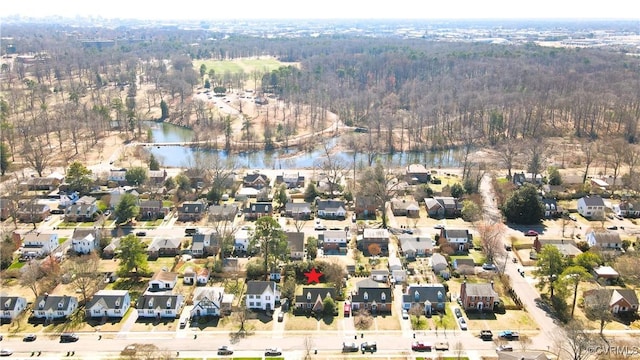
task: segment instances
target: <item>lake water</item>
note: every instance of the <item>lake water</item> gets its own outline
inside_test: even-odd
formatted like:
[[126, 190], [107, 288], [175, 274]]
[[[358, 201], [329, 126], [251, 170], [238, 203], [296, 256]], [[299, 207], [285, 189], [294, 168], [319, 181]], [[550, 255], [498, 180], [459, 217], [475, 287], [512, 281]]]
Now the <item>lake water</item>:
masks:
[[[294, 169], [320, 167], [325, 158], [324, 148], [319, 148], [311, 152], [299, 153], [294, 149], [280, 149], [272, 151], [258, 151], [235, 153], [228, 153], [223, 150], [214, 150], [196, 149], [185, 146], [157, 146], [149, 149], [163, 166], [174, 167], [189, 167], [193, 165], [196, 156], [205, 156], [215, 154], [221, 158], [235, 160], [240, 168], [261, 169]], [[404, 166], [414, 163], [419, 163], [429, 167], [456, 167], [460, 165], [458, 158], [459, 149], [448, 149], [440, 151], [435, 151], [387, 154], [377, 155], [386, 164], [390, 163], [396, 166]], [[172, 143], [193, 140], [193, 131], [185, 128], [166, 123], [159, 123], [149, 122], [154, 143]], [[349, 167], [353, 166], [353, 152], [341, 152], [334, 155], [343, 160]], [[357, 167], [363, 167], [368, 165], [367, 154], [358, 154], [355, 161]], [[336, 146], [337, 139], [329, 139], [329, 147]]]

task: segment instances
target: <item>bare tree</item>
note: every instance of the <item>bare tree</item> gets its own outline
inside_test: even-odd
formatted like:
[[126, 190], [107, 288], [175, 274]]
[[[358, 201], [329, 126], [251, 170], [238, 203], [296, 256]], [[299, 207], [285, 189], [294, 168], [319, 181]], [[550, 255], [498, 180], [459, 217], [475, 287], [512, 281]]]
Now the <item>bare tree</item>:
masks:
[[605, 325], [613, 320], [613, 315], [610, 309], [609, 305], [611, 297], [611, 291], [606, 289], [595, 289], [585, 294], [585, 314], [590, 321], [599, 321], [600, 333], [602, 335]]
[[95, 252], [89, 253], [91, 254], [73, 257], [68, 261], [66, 263], [66, 269], [68, 273], [72, 278], [72, 285], [81, 292], [83, 299], [83, 303], [87, 303], [88, 296], [92, 294], [97, 288], [100, 281], [100, 278], [98, 270], [99, 266], [99, 258]]
[[464, 347], [461, 341], [456, 341], [454, 344], [453, 349], [456, 355], [456, 358], [459, 360], [461, 359], [462, 354], [464, 350]]
[[515, 158], [519, 155], [519, 148], [517, 143], [511, 139], [507, 139], [502, 145], [499, 150], [498, 154], [499, 154], [502, 165], [505, 166], [508, 172], [508, 179], [512, 179], [512, 169], [514, 165]]
[[562, 340], [563, 338], [562, 344], [560, 349], [568, 354], [571, 359], [576, 360], [586, 360], [592, 354], [590, 351], [593, 347], [593, 337], [586, 331], [583, 323], [578, 320], [572, 320], [565, 325]]
[[304, 347], [304, 360], [310, 360], [311, 358], [311, 350], [313, 349], [314, 343], [311, 337], [309, 336], [305, 336], [303, 345]]
[[544, 168], [544, 163], [546, 144], [544, 139], [537, 138], [530, 141], [528, 145], [528, 152], [529, 158], [527, 167], [527, 171], [531, 173], [533, 181], [535, 182], [536, 176], [540, 174]]
[[29, 288], [33, 293], [36, 298], [39, 294], [39, 280], [45, 275], [39, 263], [35, 260], [30, 260], [21, 270], [21, 274], [19, 282], [21, 286]]
[[360, 330], [364, 330], [370, 328], [373, 322], [373, 319], [370, 313], [366, 309], [362, 308], [356, 311], [354, 319], [354, 325], [356, 329]]
[[640, 284], [640, 272], [636, 269], [638, 269], [638, 264], [640, 261], [640, 255], [637, 251], [635, 252], [627, 252], [625, 255], [616, 257], [614, 267], [619, 273], [622, 278], [624, 278], [626, 283], [638, 285]]
[[28, 165], [37, 172], [39, 177], [42, 177], [44, 169], [48, 167], [51, 163], [53, 161], [53, 157], [50, 149], [45, 144], [43, 140], [38, 137], [35, 137], [25, 142], [23, 149], [23, 156]]
[[505, 251], [502, 245], [502, 238], [507, 230], [502, 223], [491, 223], [483, 222], [475, 226], [481, 238], [484, 254], [488, 263], [493, 263], [497, 257], [505, 253]]
[[331, 150], [327, 144], [324, 145], [325, 159], [322, 161], [320, 166], [325, 173], [326, 180], [328, 184], [329, 188], [329, 192], [332, 197], [336, 191], [337, 191], [343, 178], [348, 170], [347, 164], [340, 158], [331, 154]]

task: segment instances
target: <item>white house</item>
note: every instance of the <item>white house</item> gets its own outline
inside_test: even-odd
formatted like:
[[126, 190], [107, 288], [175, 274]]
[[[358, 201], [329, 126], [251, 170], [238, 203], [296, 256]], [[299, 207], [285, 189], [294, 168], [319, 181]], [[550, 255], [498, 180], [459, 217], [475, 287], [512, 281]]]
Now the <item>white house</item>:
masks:
[[37, 257], [41, 257], [47, 255], [51, 252], [58, 247], [58, 234], [54, 233], [49, 233], [31, 232], [26, 234], [23, 239], [23, 254]]
[[0, 314], [0, 319], [12, 321], [14, 319], [23, 312], [27, 305], [27, 301], [26, 298], [17, 296], [0, 296], [0, 305], [1, 309]]
[[234, 250], [239, 251], [247, 251], [249, 244], [250, 239], [252, 235], [250, 231], [251, 230], [244, 229], [240, 229], [242, 230], [238, 230], [235, 234], [234, 246]]
[[184, 270], [183, 277], [183, 283], [189, 285], [191, 285], [195, 284], [196, 278], [196, 273], [193, 268], [194, 267], [188, 267]]
[[347, 232], [342, 230], [326, 230], [321, 234], [322, 240], [322, 244], [323, 250], [325, 254], [346, 254], [349, 240], [348, 237]]
[[193, 306], [190, 312], [190, 317], [193, 319], [202, 316], [214, 316], [219, 317], [231, 312], [231, 309], [234, 298], [234, 294], [225, 294], [223, 287], [201, 287], [194, 290], [193, 299]]
[[153, 292], [154, 291], [162, 291], [171, 290], [175, 287], [178, 278], [178, 274], [174, 272], [163, 271], [159, 271], [154, 274], [149, 282], [148, 290]]
[[605, 206], [604, 202], [602, 198], [598, 196], [587, 196], [579, 199], [577, 203], [577, 209], [578, 213], [584, 217], [596, 219], [604, 219], [605, 213]]
[[622, 249], [622, 242], [619, 234], [611, 231], [605, 232], [599, 232], [591, 231], [586, 234], [585, 239], [589, 246], [593, 247], [597, 246], [603, 249]]
[[110, 317], [111, 318], [122, 318], [131, 306], [130, 296], [128, 290], [101, 290], [96, 293], [86, 306], [86, 316], [94, 318]]
[[439, 273], [444, 270], [448, 269], [448, 263], [445, 257], [439, 253], [434, 253], [432, 257], [430, 259], [432, 268], [435, 273]]
[[178, 318], [180, 310], [183, 304], [183, 296], [178, 294], [160, 294], [146, 293], [139, 298], [137, 304], [138, 317], [151, 318]]
[[92, 229], [76, 228], [74, 231], [71, 239], [72, 243], [72, 247], [75, 252], [79, 254], [88, 254], [92, 251], [97, 250], [99, 245], [99, 231], [96, 229]]
[[76, 310], [78, 306], [78, 302], [76, 297], [66, 296], [68, 295], [58, 296], [45, 294], [36, 298], [33, 305], [33, 318], [48, 320], [66, 318]]
[[245, 302], [248, 309], [253, 310], [262, 310], [266, 311], [275, 309], [275, 304], [280, 301], [280, 292], [275, 281], [248, 281], [247, 286], [246, 297]]
[[205, 285], [208, 283], [210, 276], [210, 271], [206, 268], [202, 268], [197, 271], [196, 278], [196, 284], [199, 285]]
[[120, 183], [125, 183], [126, 181], [126, 169], [111, 169], [108, 176], [108, 181], [112, 181]]

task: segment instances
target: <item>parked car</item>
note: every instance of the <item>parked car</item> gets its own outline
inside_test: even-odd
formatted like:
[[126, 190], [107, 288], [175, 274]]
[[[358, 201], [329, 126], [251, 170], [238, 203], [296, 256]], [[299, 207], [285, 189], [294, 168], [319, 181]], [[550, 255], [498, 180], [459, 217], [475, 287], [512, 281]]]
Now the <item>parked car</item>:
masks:
[[373, 353], [377, 351], [377, 343], [373, 342], [365, 342], [361, 344], [360, 348], [362, 353], [368, 352]]
[[434, 226], [434, 229], [444, 229], [444, 225], [440, 224], [438, 224]]
[[607, 229], [610, 230], [618, 230], [618, 226], [612, 225], [613, 226], [608, 226]]
[[34, 334], [29, 334], [23, 337], [23, 339], [24, 342], [31, 342], [36, 340], [37, 338], [38, 337]]
[[435, 349], [436, 350], [441, 351], [445, 351], [449, 350], [449, 346], [448, 342], [437, 342], [434, 347]]
[[486, 270], [492, 271], [496, 269], [496, 266], [494, 264], [490, 263], [484, 263], [482, 266], [483, 269]]
[[525, 236], [537, 236], [540, 234], [537, 231], [533, 230], [528, 230], [525, 234]]
[[146, 231], [138, 231], [134, 234], [137, 236], [142, 237], [147, 236], [147, 235]]
[[421, 341], [417, 341], [412, 343], [412, 347], [411, 347], [413, 351], [431, 351], [432, 349], [432, 345], [428, 343], [425, 343]]
[[466, 321], [463, 317], [460, 317], [458, 320], [459, 325], [461, 330], [466, 330], [468, 329]]
[[402, 318], [406, 320], [409, 319], [409, 315], [407, 310], [405, 309], [406, 310], [402, 310]]
[[282, 355], [282, 350], [279, 348], [268, 348], [267, 350], [266, 348], [264, 355], [267, 356], [278, 356]]
[[1, 350], [0, 351], [0, 356], [11, 356], [13, 353], [13, 351], [9, 349], [3, 349]]
[[219, 347], [217, 351], [217, 355], [232, 355], [233, 353], [233, 349], [225, 345], [220, 347]]
[[491, 341], [493, 336], [492, 331], [490, 330], [482, 330], [480, 334], [481, 339], [485, 341]]
[[349, 343], [343, 342], [342, 352], [356, 352], [358, 351], [358, 347], [356, 343], [355, 342]]
[[572, 215], [569, 215], [569, 219], [573, 221], [577, 221], [577, 220], [576, 216]]
[[507, 330], [499, 332], [499, 336], [500, 338], [510, 340], [517, 340], [519, 337], [519, 333], [514, 331]]
[[513, 351], [513, 347], [510, 345], [501, 345], [496, 348], [496, 351], [500, 352], [503, 351]]
[[284, 312], [280, 312], [278, 315], [277, 320], [279, 322], [283, 322], [284, 316]]
[[72, 333], [64, 333], [60, 335], [60, 342], [75, 342], [79, 340], [79, 338], [76, 334]]
[[186, 327], [187, 325], [188, 319], [186, 318], [184, 318], [180, 320], [179, 327], [182, 329]]
[[456, 307], [455, 309], [454, 307], [454, 313], [456, 317], [457, 318], [461, 318], [462, 316], [462, 314], [461, 309]]

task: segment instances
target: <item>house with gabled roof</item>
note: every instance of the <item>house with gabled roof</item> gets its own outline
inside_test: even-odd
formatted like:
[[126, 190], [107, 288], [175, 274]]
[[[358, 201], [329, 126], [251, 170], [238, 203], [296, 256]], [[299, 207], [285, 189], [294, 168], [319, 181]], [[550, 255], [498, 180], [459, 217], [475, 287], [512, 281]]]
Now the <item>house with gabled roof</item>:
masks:
[[38, 203], [37, 201], [33, 200], [31, 201], [25, 201], [20, 203], [17, 210], [17, 217], [20, 222], [29, 223], [39, 222], [43, 221], [46, 217], [50, 215], [50, 206], [47, 204]]
[[73, 232], [71, 239], [72, 245], [73, 250], [78, 254], [87, 254], [98, 249], [100, 242], [100, 230], [96, 229], [76, 228]]
[[336, 255], [336, 254], [343, 255], [347, 253], [349, 240], [348, 236], [348, 232], [341, 230], [324, 230], [318, 237], [319, 242], [322, 244], [323, 251], [325, 254]]
[[150, 258], [155, 259], [159, 257], [171, 257], [179, 254], [181, 249], [182, 238], [170, 238], [158, 237], [153, 239], [153, 240], [147, 249], [147, 253]]
[[461, 216], [462, 207], [462, 203], [457, 199], [453, 197], [434, 197], [433, 199], [438, 202], [441, 206], [441, 212], [442, 216], [449, 218], [457, 217]]
[[248, 187], [256, 189], [261, 189], [265, 187], [269, 186], [270, 180], [266, 175], [258, 173], [251, 173], [246, 175], [243, 179], [243, 187]]
[[550, 360], [546, 353], [542, 351], [535, 351], [530, 350], [526, 351], [497, 351], [498, 360]]
[[410, 259], [416, 259], [417, 257], [421, 257], [430, 256], [433, 252], [433, 241], [430, 236], [426, 235], [402, 234], [397, 236], [400, 244], [400, 248], [405, 258]]
[[78, 306], [78, 302], [76, 297], [64, 295], [62, 296], [45, 294], [37, 297], [33, 304], [33, 318], [49, 321], [56, 319], [62, 319], [66, 318], [76, 310]]
[[42, 257], [49, 254], [58, 247], [58, 233], [33, 232], [33, 231], [24, 235], [22, 242], [23, 242], [23, 249], [22, 253], [24, 256], [35, 257]]
[[204, 267], [199, 269], [198, 268], [196, 275], [196, 285], [201, 285], [199, 286], [205, 285], [209, 282], [210, 276], [210, 271], [208, 268]]
[[305, 202], [299, 203], [292, 202], [288, 202], [285, 206], [285, 212], [286, 216], [294, 219], [303, 220], [308, 220], [311, 218], [312, 212], [311, 204]]
[[288, 244], [288, 248], [290, 252], [290, 258], [293, 260], [301, 260], [305, 258], [305, 234], [302, 232], [285, 232], [286, 239]]
[[408, 286], [405, 294], [403, 294], [402, 301], [402, 308], [408, 310], [415, 306], [421, 306], [426, 316], [430, 316], [434, 313], [444, 313], [446, 304], [448, 300], [444, 285], [437, 283], [430, 283], [428, 284], [412, 284]]
[[615, 232], [611, 231], [601, 232], [596, 232], [592, 230], [585, 235], [585, 240], [590, 247], [598, 247], [602, 249], [617, 250], [622, 249], [622, 241], [619, 234]]
[[286, 184], [288, 189], [300, 188], [304, 187], [305, 177], [299, 173], [285, 173], [276, 176], [275, 183], [278, 184]]
[[424, 201], [425, 202], [425, 206], [428, 216], [432, 218], [440, 218], [444, 217], [445, 213], [445, 209], [443, 205], [435, 199], [433, 198], [425, 198]]
[[193, 297], [193, 306], [190, 312], [190, 319], [197, 319], [206, 316], [221, 317], [230, 314], [232, 310], [232, 305], [234, 298], [234, 294], [226, 294], [223, 287], [199, 287], [194, 290]]
[[356, 292], [350, 295], [351, 306], [351, 310], [355, 311], [359, 309], [365, 309], [374, 315], [378, 314], [391, 313], [392, 309], [392, 292], [390, 286], [375, 281], [371, 279], [360, 280], [356, 285]]
[[460, 274], [473, 274], [475, 271], [475, 261], [470, 257], [466, 258], [457, 258], [453, 260], [452, 265], [453, 269], [454, 269]]
[[161, 200], [144, 200], [138, 199], [139, 215], [140, 219], [145, 220], [154, 220], [162, 218], [166, 215], [166, 211]]
[[145, 293], [137, 300], [137, 307], [138, 317], [143, 318], [177, 318], [183, 305], [184, 301], [183, 295], [177, 294], [155, 293]]
[[189, 266], [184, 270], [183, 275], [183, 283], [187, 285], [194, 285], [196, 282], [196, 273], [193, 267]]
[[252, 231], [251, 231], [247, 229], [241, 229], [237, 231], [236, 232], [234, 236], [234, 251], [246, 252], [248, 249], [249, 244], [252, 236]]
[[108, 179], [106, 180], [118, 183], [119, 185], [123, 185], [127, 184], [126, 178], [126, 174], [127, 170], [123, 168], [121, 169], [111, 169], [109, 172]]
[[392, 284], [405, 283], [407, 278], [407, 271], [402, 264], [400, 258], [396, 257], [388, 257], [388, 267], [390, 274], [390, 283]]
[[409, 164], [406, 170], [406, 179], [409, 184], [416, 184], [421, 183], [423, 184], [431, 182], [431, 174], [424, 165], [420, 164]]
[[405, 216], [411, 218], [418, 218], [420, 209], [418, 202], [413, 200], [399, 199], [391, 199], [391, 208], [394, 216]]
[[85, 307], [86, 316], [92, 318], [101, 318], [105, 317], [114, 318], [122, 318], [131, 306], [131, 302], [130, 295], [128, 290], [101, 290], [94, 294], [92, 298]]
[[213, 205], [209, 206], [209, 218], [214, 221], [233, 221], [238, 213], [239, 211], [239, 206], [236, 204], [232, 204], [224, 203], [220, 205]]
[[493, 311], [495, 305], [500, 302], [499, 296], [493, 287], [493, 282], [489, 283], [468, 283], [464, 280], [460, 290], [460, 299], [465, 310], [477, 310], [481, 311], [486, 310]]
[[256, 220], [264, 216], [272, 216], [273, 212], [273, 206], [272, 202], [254, 202], [256, 203], [251, 203], [243, 210], [244, 214], [245, 220], [249, 221]]
[[200, 221], [203, 217], [206, 212], [207, 204], [202, 201], [187, 201], [182, 203], [182, 205], [178, 207], [178, 221], [186, 222], [189, 221]]
[[610, 311], [614, 314], [632, 314], [638, 312], [639, 303], [637, 294], [634, 289], [610, 288], [605, 289], [593, 289], [584, 292], [584, 300], [585, 306], [587, 306], [594, 301], [600, 301], [596, 298], [604, 296], [608, 299], [608, 302]]
[[440, 242], [444, 241], [447, 244], [456, 252], [464, 252], [468, 251], [472, 244], [472, 236], [467, 229], [446, 229], [444, 228], [440, 230]]
[[562, 207], [558, 205], [557, 201], [556, 199], [548, 198], [542, 198], [541, 201], [543, 205], [544, 209], [544, 217], [547, 218], [556, 218], [562, 215], [563, 211]]
[[322, 313], [324, 309], [324, 303], [325, 299], [330, 298], [336, 301], [336, 292], [334, 288], [320, 287], [304, 287], [301, 294], [295, 296], [295, 309], [306, 311], [311, 311], [315, 313]]
[[26, 298], [18, 296], [10, 296], [0, 295], [0, 320], [5, 321], [13, 321], [17, 317], [25, 310], [27, 306], [27, 302]]
[[162, 185], [165, 181], [167, 177], [167, 171], [165, 170], [149, 170], [148, 173], [148, 184], [155, 185]]
[[609, 266], [600, 266], [593, 269], [593, 272], [597, 280], [598, 279], [615, 279], [619, 278], [619, 274], [613, 267]]
[[434, 273], [438, 274], [448, 269], [449, 265], [446, 258], [441, 254], [439, 253], [434, 253], [430, 259], [430, 263], [433, 271], [434, 271]]
[[47, 176], [49, 177], [32, 177], [28, 178], [26, 182], [26, 186], [27, 190], [32, 191], [51, 191], [56, 189], [61, 185], [61, 181], [58, 177], [53, 177]]
[[389, 232], [387, 229], [369, 228], [365, 228], [363, 232], [363, 236], [359, 246], [364, 255], [369, 256], [369, 247], [374, 244], [378, 245], [381, 251], [380, 256], [387, 256], [389, 249]]
[[213, 255], [217, 255], [220, 249], [220, 237], [217, 231], [213, 230], [206, 230], [208, 231], [199, 232], [193, 235], [191, 250], [193, 257], [204, 257]]
[[280, 292], [275, 281], [248, 281], [247, 285], [245, 303], [248, 310], [257, 310], [270, 311], [275, 309], [275, 305], [280, 301]]
[[318, 200], [316, 206], [317, 204], [317, 214], [319, 218], [326, 219], [335, 219], [344, 220], [346, 217], [346, 206], [343, 200]]
[[4, 221], [13, 215], [16, 207], [16, 202], [11, 199], [4, 198], [0, 198], [0, 221]]
[[154, 274], [149, 282], [148, 291], [152, 292], [172, 290], [177, 283], [178, 273], [165, 271], [159, 271]]
[[361, 194], [355, 198], [355, 202], [354, 204], [355, 208], [354, 212], [357, 219], [371, 219], [376, 217], [377, 210], [380, 202], [374, 196], [365, 194]]
[[91, 204], [78, 203], [68, 206], [65, 210], [64, 218], [66, 222], [88, 222], [93, 221], [97, 214], [97, 205], [95, 202]]
[[586, 218], [595, 219], [604, 219], [605, 213], [605, 206], [604, 202], [602, 198], [598, 196], [586, 196], [579, 199], [577, 203], [577, 212], [581, 215]]

